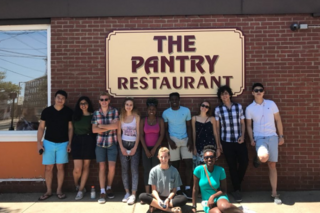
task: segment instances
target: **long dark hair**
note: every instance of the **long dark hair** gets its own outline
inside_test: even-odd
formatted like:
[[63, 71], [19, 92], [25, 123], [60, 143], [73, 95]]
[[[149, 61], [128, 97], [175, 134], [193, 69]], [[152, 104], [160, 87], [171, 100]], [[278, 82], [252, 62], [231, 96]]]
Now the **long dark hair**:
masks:
[[82, 118], [83, 114], [83, 113], [80, 107], [80, 103], [83, 99], [84, 100], [88, 103], [88, 112], [93, 113], [93, 107], [90, 99], [86, 96], [81, 96], [78, 100], [75, 106], [74, 112], [73, 115], [73, 121], [78, 121]]

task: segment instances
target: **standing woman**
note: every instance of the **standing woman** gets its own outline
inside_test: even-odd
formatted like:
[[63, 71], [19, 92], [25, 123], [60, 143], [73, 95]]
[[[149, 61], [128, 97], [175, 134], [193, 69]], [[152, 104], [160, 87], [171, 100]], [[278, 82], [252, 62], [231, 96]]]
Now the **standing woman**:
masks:
[[197, 210], [196, 201], [197, 203], [197, 195], [200, 186], [201, 191], [203, 207], [205, 213], [242, 213], [243, 211], [238, 208], [230, 203], [227, 194], [227, 186], [225, 170], [222, 167], [215, 165], [216, 156], [214, 148], [211, 144], [207, 146], [205, 146], [203, 152], [205, 165], [200, 165], [195, 168], [193, 177], [194, 181], [192, 197], [192, 211], [195, 213]]
[[[139, 171], [138, 169], [140, 156], [139, 141], [139, 131], [140, 117], [135, 107], [133, 98], [126, 98], [121, 109], [120, 120], [118, 130], [117, 132], [118, 136], [118, 140], [120, 148], [120, 158], [122, 169], [122, 179], [126, 193], [122, 201], [131, 205], [135, 203], [138, 184], [139, 178]], [[128, 172], [130, 163], [131, 161], [132, 186], [132, 194], [130, 194], [129, 185], [129, 174]]]
[[217, 159], [220, 156], [221, 152], [221, 146], [219, 138], [217, 133], [215, 117], [211, 116], [211, 106], [209, 102], [208, 101], [204, 101], [200, 104], [199, 108], [199, 112], [198, 115], [192, 117], [193, 145], [194, 143], [194, 154], [197, 158], [197, 162], [198, 164], [202, 164], [204, 163], [203, 154], [204, 154], [202, 150], [207, 145], [212, 145], [216, 151], [217, 155], [216, 154]]
[[159, 160], [157, 154], [164, 136], [164, 123], [162, 118], [156, 116], [157, 110], [158, 100], [154, 98], [149, 98], [146, 102], [148, 116], [144, 119], [141, 120], [140, 127], [140, 140], [144, 151], [142, 151], [142, 156], [144, 171], [144, 180], [146, 193], [150, 193], [150, 185], [148, 185], [149, 173], [151, 169], [155, 166], [159, 164]]
[[[82, 199], [85, 191], [85, 186], [89, 173], [89, 168], [91, 159], [95, 159], [95, 140], [94, 136], [92, 132], [91, 122], [93, 110], [92, 104], [89, 98], [85, 96], [81, 96], [78, 100], [75, 107], [73, 117], [73, 123], [74, 133], [72, 142], [71, 146], [71, 150], [72, 156], [74, 160], [74, 168], [73, 173], [74, 181], [76, 188], [78, 192], [74, 200], [78, 200]], [[79, 180], [81, 176], [80, 186], [79, 184]]]

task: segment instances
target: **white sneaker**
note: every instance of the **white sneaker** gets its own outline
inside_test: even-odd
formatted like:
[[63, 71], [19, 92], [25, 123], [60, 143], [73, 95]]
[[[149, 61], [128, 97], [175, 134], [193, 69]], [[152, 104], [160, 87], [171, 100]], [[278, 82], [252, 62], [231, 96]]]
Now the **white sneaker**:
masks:
[[131, 195], [128, 199], [127, 204], [129, 205], [133, 205], [135, 203], [136, 197], [135, 195]]
[[241, 207], [237, 207], [244, 212], [242, 213], [257, 213], [254, 211], [249, 209], [244, 206], [239, 206]]
[[78, 191], [77, 196], [76, 194], [75, 200], [81, 200], [83, 197], [83, 192], [82, 191]]
[[104, 204], [106, 201], [106, 197], [105, 193], [101, 193], [100, 195], [100, 199], [98, 201], [99, 204]]
[[[76, 192], [78, 192], [80, 187], [79, 185], [77, 186], [76, 187]], [[86, 192], [86, 188], [84, 186], [83, 192], [85, 193]]]
[[127, 203], [128, 200], [130, 196], [129, 192], [128, 194], [127, 192], [122, 200], [122, 202]]

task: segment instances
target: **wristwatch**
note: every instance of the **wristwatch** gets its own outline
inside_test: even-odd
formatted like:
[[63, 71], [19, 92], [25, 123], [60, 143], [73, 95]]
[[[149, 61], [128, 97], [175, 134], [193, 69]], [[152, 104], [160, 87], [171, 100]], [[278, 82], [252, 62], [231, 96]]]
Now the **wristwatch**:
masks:
[[197, 206], [195, 205], [193, 205], [192, 208], [197, 209]]
[[284, 138], [284, 135], [279, 135], [279, 138]]

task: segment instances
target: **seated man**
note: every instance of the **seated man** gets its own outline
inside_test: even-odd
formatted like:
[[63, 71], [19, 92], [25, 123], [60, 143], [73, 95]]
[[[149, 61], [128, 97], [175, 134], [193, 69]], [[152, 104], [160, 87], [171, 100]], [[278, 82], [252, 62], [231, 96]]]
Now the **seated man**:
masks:
[[140, 200], [150, 205], [148, 213], [152, 213], [154, 210], [154, 208], [164, 211], [168, 212], [181, 213], [181, 206], [185, 205], [187, 201], [186, 197], [182, 195], [175, 196], [178, 187], [182, 185], [182, 182], [179, 173], [176, 168], [168, 164], [170, 156], [169, 150], [165, 147], [161, 147], [158, 153], [158, 157], [160, 161], [160, 164], [156, 166], [150, 171], [148, 184], [152, 186], [152, 194], [144, 193], [140, 194]]

